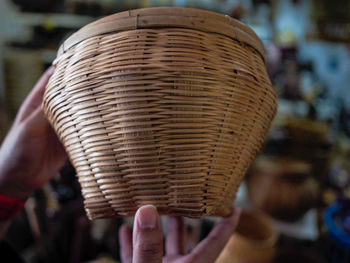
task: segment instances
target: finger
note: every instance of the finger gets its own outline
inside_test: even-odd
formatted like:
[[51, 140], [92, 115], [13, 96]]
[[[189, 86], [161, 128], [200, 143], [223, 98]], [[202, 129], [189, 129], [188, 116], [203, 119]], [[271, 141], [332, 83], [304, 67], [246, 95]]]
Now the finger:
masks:
[[54, 66], [49, 67], [40, 78], [32, 90], [23, 103], [18, 113], [16, 121], [19, 122], [23, 121], [26, 118], [32, 113], [34, 109], [41, 105], [46, 86], [55, 69]]
[[131, 263], [132, 261], [132, 242], [131, 231], [130, 229], [126, 224], [122, 225], [119, 231], [119, 237], [120, 251], [121, 259], [123, 263]]
[[151, 205], [147, 205], [138, 209], [134, 221], [133, 244], [133, 263], [147, 263], [151, 262], [153, 263], [162, 262], [163, 250], [163, 240], [160, 222], [159, 216], [155, 207]]
[[50, 126], [49, 122], [42, 110], [43, 109], [39, 106], [34, 109], [33, 110], [31, 113], [23, 122], [27, 128], [28, 129], [32, 128], [36, 130], [37, 132], [35, 133], [45, 132]]
[[216, 258], [217, 258], [229, 239], [233, 233], [238, 223], [240, 214], [240, 208], [235, 208], [230, 216], [221, 220], [204, 240], [199, 243], [189, 256], [190, 258], [190, 262], [201, 262], [205, 263], [214, 262]]
[[48, 143], [53, 150], [54, 155], [52, 158], [53, 162], [51, 164], [52, 169], [57, 168], [57, 170], [60, 169], [63, 164], [67, 159], [67, 154], [63, 146], [42, 110], [41, 106], [38, 106], [27, 119], [23, 122], [23, 126], [24, 126], [26, 130], [26, 134], [32, 138], [33, 140], [34, 136], [39, 137], [38, 143], [44, 143], [44, 142]]
[[184, 221], [182, 217], [169, 217], [168, 220], [168, 226], [166, 242], [166, 254], [169, 255], [183, 255], [185, 252], [185, 232]]

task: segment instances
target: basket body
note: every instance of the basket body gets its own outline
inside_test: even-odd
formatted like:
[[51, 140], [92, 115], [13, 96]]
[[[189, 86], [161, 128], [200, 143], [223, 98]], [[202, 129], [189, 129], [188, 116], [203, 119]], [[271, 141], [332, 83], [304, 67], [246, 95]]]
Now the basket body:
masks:
[[[183, 14], [192, 21], [191, 14], [218, 17], [228, 26], [233, 27], [231, 19], [211, 12], [182, 8], [152, 8], [132, 11], [105, 18], [85, 27], [65, 42], [58, 54], [56, 69], [47, 87], [44, 97], [43, 108], [56, 132], [64, 145], [76, 170], [82, 190], [88, 215], [91, 219], [107, 217], [133, 215], [139, 206], [146, 204], [154, 204], [161, 214], [200, 217], [206, 215], [229, 215], [236, 191], [246, 171], [262, 144], [276, 110], [276, 98], [265, 70], [264, 58], [258, 50], [249, 44], [250, 31], [241, 35], [245, 43], [221, 33], [215, 33], [212, 28], [206, 32], [202, 22], [200, 31], [195, 23], [182, 27], [171, 23], [165, 23], [168, 11], [178, 15], [175, 20], [181, 24]], [[112, 20], [119, 28], [106, 33], [106, 25]], [[133, 27], [123, 27], [125, 21], [136, 14]], [[160, 13], [163, 21], [152, 24], [152, 19]]]

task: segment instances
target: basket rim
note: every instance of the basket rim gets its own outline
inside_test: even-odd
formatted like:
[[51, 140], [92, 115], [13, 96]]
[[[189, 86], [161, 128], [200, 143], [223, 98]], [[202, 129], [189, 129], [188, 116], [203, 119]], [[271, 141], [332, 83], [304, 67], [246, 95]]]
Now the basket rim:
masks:
[[120, 32], [139, 29], [170, 28], [182, 28], [193, 29], [209, 33], [216, 33], [246, 44], [251, 46], [258, 51], [265, 62], [265, 51], [264, 46], [261, 40], [251, 28], [243, 23], [227, 15], [201, 9], [182, 7], [152, 7], [150, 8], [144, 8], [126, 11], [104, 17], [86, 25], [76, 32], [63, 42], [58, 51], [57, 57], [59, 57], [79, 43], [89, 38], [99, 35], [114, 32]]

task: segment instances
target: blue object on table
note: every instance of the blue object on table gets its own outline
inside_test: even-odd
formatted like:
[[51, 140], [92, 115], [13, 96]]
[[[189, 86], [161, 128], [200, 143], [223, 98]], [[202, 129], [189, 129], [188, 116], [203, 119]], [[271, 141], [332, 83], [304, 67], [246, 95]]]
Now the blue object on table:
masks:
[[330, 249], [329, 254], [331, 262], [338, 263], [346, 263], [350, 262], [350, 234], [345, 231], [339, 224], [343, 223], [340, 215], [343, 209], [342, 205], [339, 202], [327, 208], [324, 214], [324, 222], [327, 228], [330, 239]]

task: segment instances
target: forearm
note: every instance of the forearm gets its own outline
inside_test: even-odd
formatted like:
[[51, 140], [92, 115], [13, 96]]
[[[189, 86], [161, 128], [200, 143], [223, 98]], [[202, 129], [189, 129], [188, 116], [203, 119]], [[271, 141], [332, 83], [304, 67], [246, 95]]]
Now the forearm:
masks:
[[23, 209], [25, 204], [25, 200], [21, 200], [14, 198], [16, 197], [7, 196], [5, 192], [4, 193], [0, 191], [0, 241], [4, 237], [9, 226], [13, 218], [15, 218]]
[[0, 240], [2, 240], [3, 239], [10, 224], [11, 220], [7, 220], [5, 221], [0, 221]]
[[54, 71], [54, 67], [50, 67], [42, 76], [24, 102], [21, 107], [14, 123], [8, 134], [0, 147], [0, 239], [4, 236], [11, 221], [23, 209], [25, 201], [30, 197], [35, 190], [41, 187], [51, 179], [63, 165], [67, 158], [67, 156], [64, 149], [41, 109], [42, 99], [47, 83]]

